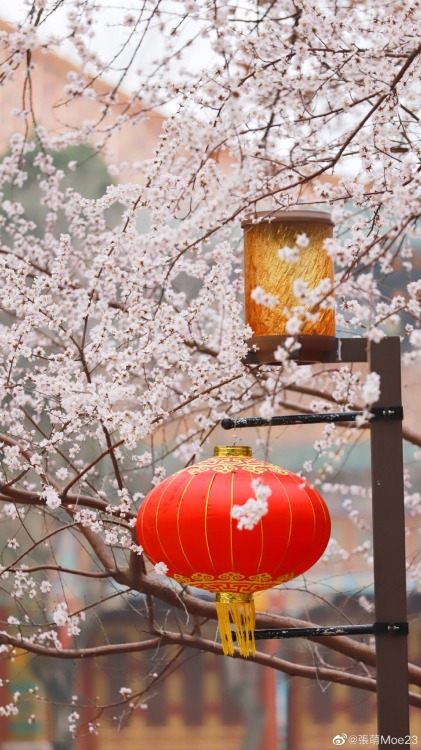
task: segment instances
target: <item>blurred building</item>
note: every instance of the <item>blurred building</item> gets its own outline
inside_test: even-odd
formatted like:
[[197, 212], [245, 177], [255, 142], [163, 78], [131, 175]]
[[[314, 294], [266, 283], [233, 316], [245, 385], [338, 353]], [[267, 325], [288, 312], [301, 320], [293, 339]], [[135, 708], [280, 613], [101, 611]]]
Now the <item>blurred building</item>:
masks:
[[[137, 744], [152, 750], [184, 750], [192, 746], [197, 750], [218, 750], [222, 747], [232, 750], [273, 750], [276, 746], [276, 723], [273, 671], [242, 660], [236, 660], [177, 646], [163, 647], [135, 654], [116, 654], [100, 659], [94, 665], [90, 660], [80, 662], [75, 673], [75, 688], [85, 708], [81, 711], [80, 732], [74, 750], [112, 750], [118, 742], [120, 750], [131, 750]], [[125, 609], [105, 611], [98, 622], [92, 624], [86, 645], [93, 647], [107, 643], [129, 643], [147, 638], [147, 618], [143, 596], [131, 601]], [[180, 614], [156, 603], [156, 617], [177, 630], [180, 625]], [[203, 625], [203, 635], [213, 641], [216, 635], [216, 624], [212, 622]], [[97, 737], [89, 732], [89, 724], [94, 724], [98, 719], [101, 723], [101, 734]], [[121, 686], [128, 686], [133, 691], [122, 708]], [[138, 706], [131, 711], [129, 702]], [[98, 711], [98, 706], [105, 706], [103, 711]]]
[[[372, 747], [378, 745], [376, 720], [376, 697], [374, 693], [340, 684], [316, 680], [291, 679], [288, 685], [288, 727], [287, 744], [278, 750], [325, 750], [332, 745], [333, 737], [343, 734], [366, 738], [359, 740], [358, 744], [366, 744]], [[417, 594], [409, 597], [409, 619], [410, 623], [409, 654], [410, 661], [417, 666], [421, 666], [421, 625], [418, 619], [421, 605], [421, 595]], [[351, 622], [370, 623], [375, 619], [373, 613], [364, 615], [356, 601], [345, 597], [337, 597], [334, 606], [344, 614], [340, 619], [343, 624]], [[328, 652], [323, 646], [312, 644], [319, 656], [326, 658], [326, 663], [333, 668], [343, 669], [350, 673], [361, 673], [360, 666], [339, 654]], [[309, 663], [309, 642], [290, 641], [286, 647], [287, 658]], [[320, 606], [311, 611], [311, 620], [323, 624], [337, 624], [333, 609], [327, 606]], [[410, 707], [411, 735], [421, 736], [421, 713], [418, 707]], [[355, 639], [365, 643], [373, 642], [373, 636], [354, 636]], [[411, 686], [411, 692], [421, 694], [420, 690]], [[300, 720], [305, 715], [306, 721]]]
[[[24, 651], [17, 651], [11, 656], [0, 656], [0, 706], [4, 707], [13, 701], [13, 696], [19, 692], [23, 699], [19, 701], [19, 714], [6, 716], [0, 713], [0, 750], [52, 750], [52, 746], [49, 740], [50, 731], [51, 713], [50, 707], [42, 700], [38, 700], [37, 691], [35, 687], [37, 681], [31, 669], [33, 657]], [[0, 614], [1, 620], [3, 620], [2, 612]]]
[[[128, 167], [124, 174], [124, 180], [142, 181], [142, 174], [130, 168], [131, 163], [150, 157], [158, 141], [164, 117], [153, 110], [143, 113], [141, 100], [129, 105], [128, 97], [122, 92], [114, 92], [114, 87], [99, 79], [92, 86], [99, 100], [82, 96], [69, 98], [65, 90], [73, 75], [80, 73], [77, 68], [56, 54], [43, 48], [36, 48], [32, 54], [32, 70], [31, 79], [35, 124], [44, 126], [51, 133], [58, 136], [70, 131], [79, 131], [84, 122], [99, 123], [91, 145], [104, 144], [103, 154], [109, 163], [127, 162]], [[21, 114], [23, 105], [22, 96], [26, 73], [26, 66], [23, 62], [19, 67], [13, 80], [1, 87], [0, 153], [7, 150], [10, 137], [14, 132], [25, 133], [26, 123]], [[128, 117], [127, 122], [123, 122], [109, 134], [110, 130], [122, 114]], [[13, 28], [0, 20], [0, 31], [12, 32]], [[107, 113], [104, 118], [101, 110], [105, 102], [107, 106]]]

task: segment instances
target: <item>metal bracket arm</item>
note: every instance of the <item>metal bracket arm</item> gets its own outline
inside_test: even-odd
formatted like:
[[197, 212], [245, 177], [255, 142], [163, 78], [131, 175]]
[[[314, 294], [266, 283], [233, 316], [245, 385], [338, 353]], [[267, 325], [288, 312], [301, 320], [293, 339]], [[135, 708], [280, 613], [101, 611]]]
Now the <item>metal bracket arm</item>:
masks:
[[[344, 412], [324, 413], [306, 414], [275, 416], [267, 419], [259, 417], [239, 418], [232, 419], [227, 417], [220, 422], [223, 429], [228, 430], [238, 428], [268, 426], [283, 426], [299, 424], [329, 423], [344, 422], [353, 422], [359, 417], [365, 416], [363, 411], [355, 411], [351, 412]], [[403, 409], [401, 405], [394, 407], [376, 407], [371, 409], [370, 414], [370, 421], [399, 420], [403, 421]]]
[[409, 631], [408, 622], [376, 622], [372, 624], [366, 624], [343, 626], [333, 626], [302, 628], [291, 628], [260, 630], [256, 630], [254, 634], [256, 640], [264, 640], [301, 637], [306, 638], [330, 636], [345, 636], [361, 634], [370, 635], [380, 635], [407, 636]]

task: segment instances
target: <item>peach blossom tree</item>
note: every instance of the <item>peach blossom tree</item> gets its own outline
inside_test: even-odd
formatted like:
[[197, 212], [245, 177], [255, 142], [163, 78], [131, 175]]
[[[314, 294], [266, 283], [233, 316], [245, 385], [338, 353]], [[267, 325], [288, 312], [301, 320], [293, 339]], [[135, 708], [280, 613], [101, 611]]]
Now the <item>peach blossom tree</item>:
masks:
[[[1, 549], [1, 652], [12, 659], [19, 649], [37, 655], [72, 660], [122, 652], [134, 653], [176, 645], [221, 654], [221, 644], [203, 632], [203, 623], [215, 620], [215, 604], [165, 578], [165, 566], [153, 567], [144, 559], [133, 529], [137, 511], [146, 493], [168, 474], [210, 455], [221, 418], [234, 415], [367, 408], [378, 399], [379, 380], [349, 367], [338, 370], [296, 365], [286, 347], [278, 349], [279, 368], [244, 364], [251, 332], [244, 323], [240, 221], [254, 212], [307, 208], [330, 210], [336, 229], [326, 248], [335, 265], [335, 283], [310, 299], [313, 306], [334, 295], [338, 334], [378, 340], [389, 334], [402, 336], [404, 370], [415, 371], [421, 357], [420, 279], [420, 45], [421, 6], [414, 0], [327, 0], [322, 4], [308, 0], [198, 0], [128, 2], [118, 12], [92, 0], [28, 0], [14, 26], [0, 30], [1, 82], [4, 92], [20, 91], [12, 111], [6, 113], [14, 125], [0, 167], [0, 215], [1, 465], [0, 494], [3, 534]], [[367, 423], [358, 428], [322, 427], [311, 458], [298, 468], [327, 496], [339, 496], [351, 523], [366, 531], [355, 499], [367, 497], [366, 486], [336, 479], [347, 451], [364, 433]], [[320, 659], [316, 648], [304, 665], [259, 651], [251, 660], [288, 674], [339, 682], [375, 692], [375, 653], [369, 642], [329, 638], [323, 642], [361, 668], [351, 673]], [[140, 640], [122, 644], [86, 645], [85, 630], [103, 602], [113, 599], [120, 608], [134, 593], [145, 598]], [[109, 185], [98, 197], [86, 197], [83, 181], [69, 187], [68, 177], [83, 167], [76, 157], [58, 167], [56, 154], [88, 144], [108, 163]], [[77, 64], [64, 80], [49, 113], [35, 95], [43, 53], [68, 54]], [[148, 155], [117, 160], [111, 144], [147, 127], [157, 112], [163, 117], [160, 134]], [[421, 507], [416, 464], [407, 465], [406, 486], [407, 519], [418, 519]], [[333, 539], [326, 555], [326, 563], [359, 554], [371, 568], [370, 530], [358, 549], [346, 549]], [[145, 702], [159, 675], [139, 689], [121, 685], [121, 709], [130, 713]], [[300, 620], [273, 612], [258, 614], [258, 627], [292, 625]], [[154, 617], [157, 600], [180, 612], [177, 628]], [[421, 432], [405, 426], [404, 435], [416, 460], [420, 456]], [[115, 45], [95, 43], [95, 33], [104, 23], [115, 29]], [[267, 433], [251, 436], [257, 456], [271, 455]], [[266, 289], [253, 290], [255, 302], [272, 307], [280, 303]], [[39, 209], [35, 217], [23, 195], [31, 179]], [[91, 114], [74, 126], [67, 114], [78, 104]], [[21, 696], [12, 696], [0, 711], [7, 716], [19, 711]], [[419, 587], [420, 569], [416, 560], [407, 567], [412, 586]], [[296, 287], [298, 312], [312, 293], [302, 284]], [[71, 733], [78, 732], [77, 695], [69, 712]], [[292, 262], [307, 238], [299, 236], [296, 248], [283, 249]], [[410, 665], [411, 684], [421, 687], [421, 669]], [[291, 310], [291, 341], [301, 328], [295, 310]], [[420, 706], [420, 696], [414, 691], [410, 701]], [[90, 731], [100, 731], [100, 717]]]

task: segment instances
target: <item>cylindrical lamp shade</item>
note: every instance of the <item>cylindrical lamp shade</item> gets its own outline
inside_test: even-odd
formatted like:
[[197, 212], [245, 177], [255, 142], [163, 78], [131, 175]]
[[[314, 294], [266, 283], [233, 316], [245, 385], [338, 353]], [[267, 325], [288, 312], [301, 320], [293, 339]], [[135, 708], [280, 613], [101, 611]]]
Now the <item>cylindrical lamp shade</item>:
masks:
[[[330, 533], [330, 516], [323, 499], [305, 480], [282, 468], [253, 458], [249, 446], [223, 446], [215, 449], [215, 456], [168, 477], [147, 495], [140, 508], [137, 524], [137, 537], [151, 563], [165, 562], [170, 576], [183, 586], [200, 587], [216, 594], [216, 604], [224, 653], [233, 655], [234, 651], [231, 629], [233, 623], [241, 655], [247, 656], [254, 651], [254, 628], [255, 622], [253, 593], [293, 579], [314, 565], [326, 549]], [[267, 511], [251, 529], [241, 529], [231, 514], [234, 505], [243, 506], [254, 495], [251, 481], [258, 478], [270, 491]]]
[[[328, 213], [316, 211], [280, 211], [275, 213], [259, 212], [251, 219], [243, 222], [244, 237], [245, 317], [255, 336], [272, 336], [289, 335], [286, 325], [290, 315], [285, 315], [285, 307], [290, 311], [300, 304], [293, 291], [294, 280], [301, 279], [306, 282], [310, 290], [315, 289], [323, 279], [329, 279], [333, 285], [333, 264], [323, 247], [323, 241], [332, 236], [333, 223]], [[318, 313], [313, 320], [303, 320], [299, 334], [335, 337], [335, 315], [333, 309], [317, 309], [307, 309], [311, 313]], [[279, 304], [267, 306], [254, 299], [253, 290], [260, 287], [265, 292], [279, 300]], [[297, 249], [298, 260], [281, 260], [278, 251], [286, 246]]]

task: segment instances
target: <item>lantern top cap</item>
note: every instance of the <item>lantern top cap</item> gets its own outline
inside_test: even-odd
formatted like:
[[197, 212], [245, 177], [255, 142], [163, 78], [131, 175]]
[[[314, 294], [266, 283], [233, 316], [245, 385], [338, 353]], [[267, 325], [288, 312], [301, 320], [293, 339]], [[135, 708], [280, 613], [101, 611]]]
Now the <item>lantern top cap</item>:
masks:
[[252, 457], [252, 448], [248, 446], [218, 446], [214, 448], [214, 456], [221, 457]]
[[283, 211], [267, 210], [265, 211], [259, 211], [249, 215], [242, 221], [241, 226], [251, 226], [262, 223], [308, 222], [313, 222], [326, 224], [334, 226], [331, 216], [328, 212], [309, 210], [301, 210]]

